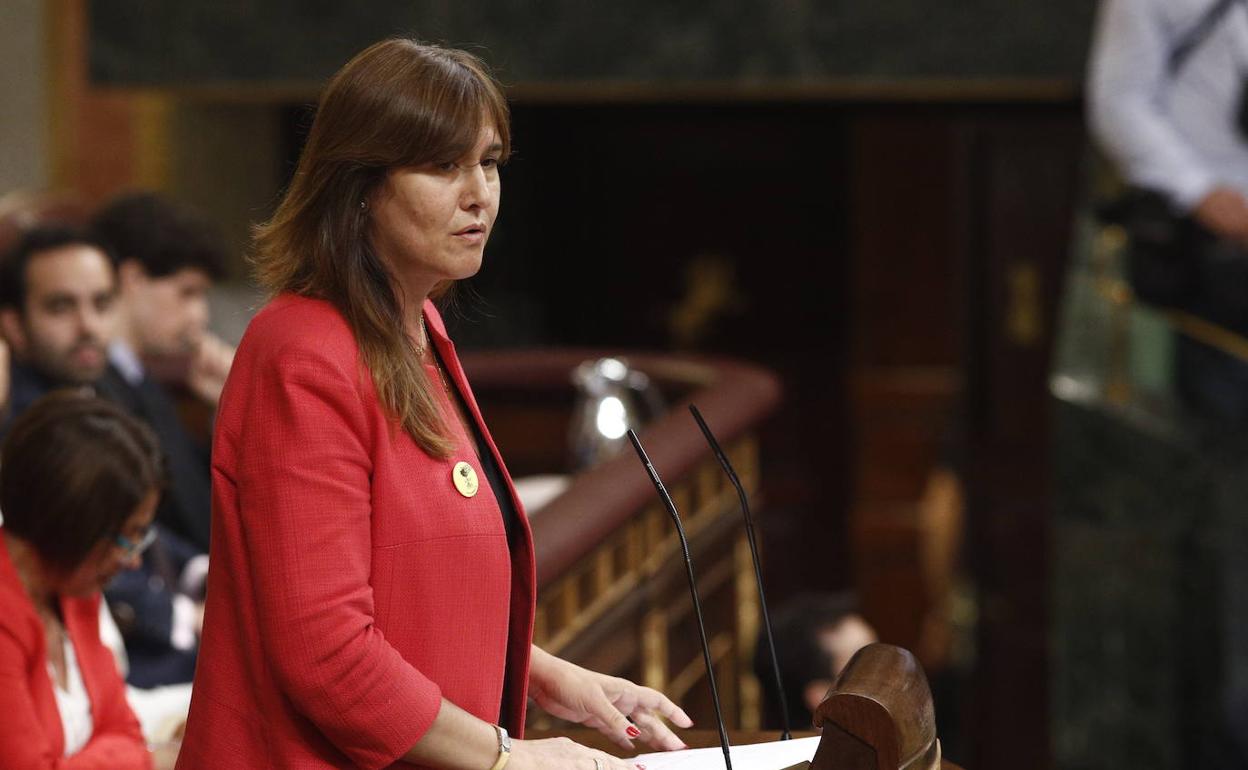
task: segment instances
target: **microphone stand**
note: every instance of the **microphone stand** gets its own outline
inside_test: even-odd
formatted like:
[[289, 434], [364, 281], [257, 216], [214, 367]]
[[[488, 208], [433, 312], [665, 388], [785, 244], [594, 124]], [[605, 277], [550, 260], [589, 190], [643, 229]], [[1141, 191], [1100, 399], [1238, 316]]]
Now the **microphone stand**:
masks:
[[791, 740], [790, 719], [774, 642], [772, 626], [767, 606], [753, 521], [745, 491], [736, 473], [722, 448], [695, 405], [690, 404], [689, 408], [714, 454], [738, 493], [742, 511], [745, 521], [748, 542], [751, 553], [770, 656], [780, 705], [783, 731], [780, 740]]
[[732, 770], [729, 741], [727, 736], [708, 643], [688, 542], [683, 527], [682, 522], [673, 500], [665, 488], [657, 472], [653, 466], [634, 431], [630, 429], [627, 434], [666, 508], [674, 521], [682, 548], [689, 584], [702, 644], [702, 650], [715, 709], [721, 746], [727, 770]]

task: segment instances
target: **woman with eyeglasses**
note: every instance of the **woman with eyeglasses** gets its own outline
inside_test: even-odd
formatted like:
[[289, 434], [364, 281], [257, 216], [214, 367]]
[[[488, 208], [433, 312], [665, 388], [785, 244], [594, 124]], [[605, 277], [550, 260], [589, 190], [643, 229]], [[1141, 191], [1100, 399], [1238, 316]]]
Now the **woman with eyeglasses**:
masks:
[[275, 297], [255, 316], [241, 342], [220, 402], [214, 433], [211, 553], [202, 644], [179, 768], [264, 767], [318, 768], [412, 766], [473, 770], [629, 770], [631, 764], [564, 739], [522, 740], [528, 698], [556, 716], [596, 727], [625, 748], [639, 740], [661, 749], [683, 746], [662, 719], [689, 727], [686, 714], [655, 690], [577, 667], [532, 645], [536, 572], [530, 528], [434, 304], [453, 283], [476, 274], [499, 207], [500, 169], [510, 148], [508, 109], [500, 88], [479, 59], [465, 52], [396, 39], [376, 44], [358, 55], [331, 79], [322, 97], [292, 182], [272, 219], [258, 229], [254, 259], [260, 281]]
[[0, 766], [6, 770], [130, 770], [172, 766], [177, 750], [168, 747], [152, 754], [144, 743], [139, 724], [125, 700], [125, 689], [111, 652], [100, 642], [100, 590], [121, 570], [133, 567], [153, 537], [151, 525], [162, 482], [162, 460], [151, 431], [110, 402], [66, 390], [45, 396], [16, 418], [0, 450], [0, 509], [3, 513], [0, 555]]

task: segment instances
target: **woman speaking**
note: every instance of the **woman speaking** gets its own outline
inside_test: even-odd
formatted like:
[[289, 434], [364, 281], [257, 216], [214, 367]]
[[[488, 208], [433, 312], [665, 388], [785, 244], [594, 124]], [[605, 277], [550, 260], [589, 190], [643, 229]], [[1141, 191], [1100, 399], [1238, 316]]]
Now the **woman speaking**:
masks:
[[500, 89], [479, 60], [467, 53], [395, 39], [376, 44], [355, 57], [330, 80], [292, 183], [273, 218], [258, 229], [254, 256], [259, 280], [274, 296], [245, 332], [221, 399], [213, 449], [212, 562], [200, 659], [179, 769], [379, 767], [400, 763], [461, 770], [622, 770], [630, 764], [564, 739], [520, 741], [528, 697], [556, 716], [596, 727], [626, 748], [637, 737], [662, 750], [683, 746], [661, 718], [689, 727], [685, 713], [654, 690], [578, 668], [531, 645], [536, 574], [529, 526], [431, 298], [478, 271], [500, 204], [499, 168], [510, 152], [509, 114]]

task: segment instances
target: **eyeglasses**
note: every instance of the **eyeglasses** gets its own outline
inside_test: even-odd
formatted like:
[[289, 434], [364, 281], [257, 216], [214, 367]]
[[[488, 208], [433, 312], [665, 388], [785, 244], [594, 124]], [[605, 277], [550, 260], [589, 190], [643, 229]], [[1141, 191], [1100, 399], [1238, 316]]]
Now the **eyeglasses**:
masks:
[[132, 558], [140, 555], [151, 546], [156, 539], [157, 535], [155, 527], [149, 526], [144, 532], [139, 540], [135, 541], [123, 535], [119, 534], [115, 537], [115, 543], [124, 553], [127, 558]]

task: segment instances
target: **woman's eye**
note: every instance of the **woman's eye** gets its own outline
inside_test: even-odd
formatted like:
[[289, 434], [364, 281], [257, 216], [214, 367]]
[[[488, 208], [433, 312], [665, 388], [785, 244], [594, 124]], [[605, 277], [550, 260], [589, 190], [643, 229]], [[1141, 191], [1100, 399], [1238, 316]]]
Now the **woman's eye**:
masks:
[[449, 172], [458, 169], [458, 164], [453, 161], [447, 161], [436, 164], [438, 169], [445, 172]]
[[480, 165], [486, 169], [490, 169], [497, 168], [499, 162], [497, 158], [486, 158], [481, 161]]

